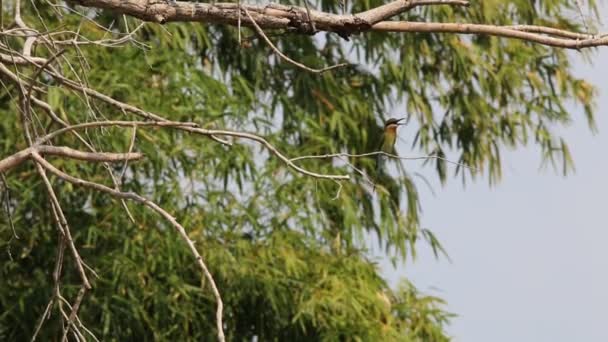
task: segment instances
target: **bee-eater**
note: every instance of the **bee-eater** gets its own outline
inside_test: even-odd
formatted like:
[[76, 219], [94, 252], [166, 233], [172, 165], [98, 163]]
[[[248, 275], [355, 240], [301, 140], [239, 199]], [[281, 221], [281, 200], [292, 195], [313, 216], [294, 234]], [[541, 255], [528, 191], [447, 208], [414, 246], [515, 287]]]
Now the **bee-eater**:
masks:
[[[385, 122], [381, 140], [379, 148], [379, 151], [386, 152], [384, 153], [394, 154], [394, 146], [396, 141], [397, 135], [397, 126], [405, 124], [400, 122], [406, 118], [397, 119], [391, 118]], [[378, 154], [376, 158], [376, 169], [379, 173], [382, 171], [383, 163], [386, 157], [382, 154]]]

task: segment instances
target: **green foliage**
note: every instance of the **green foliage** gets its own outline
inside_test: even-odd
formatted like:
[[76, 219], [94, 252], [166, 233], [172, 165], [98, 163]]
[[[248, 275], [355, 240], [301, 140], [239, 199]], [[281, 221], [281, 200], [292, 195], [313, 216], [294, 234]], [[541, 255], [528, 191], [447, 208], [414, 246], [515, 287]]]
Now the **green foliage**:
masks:
[[[247, 28], [242, 31], [245, 43], [240, 48], [236, 28], [182, 23], [163, 26], [147, 24], [134, 37], [150, 48], [133, 45], [116, 48], [83, 45], [64, 54], [71, 63], [61, 62], [62, 72], [116, 99], [162, 115], [171, 120], [195, 121], [206, 127], [223, 127], [260, 133], [288, 156], [349, 152], [372, 152], [377, 145], [379, 124], [393, 113], [412, 116], [411, 124], [417, 127], [412, 149], [442, 156], [455, 151], [462, 163], [487, 172], [491, 182], [501, 179], [501, 150], [534, 144], [540, 147], [544, 160], [562, 162], [564, 174], [573, 167], [567, 143], [552, 133], [553, 128], [573, 120], [563, 105], [570, 101], [583, 105], [592, 129], [594, 87], [572, 74], [566, 52], [516, 40], [443, 34], [407, 34], [365, 33], [346, 42], [332, 33], [312, 37], [276, 31], [272, 38], [285, 54], [315, 68], [348, 61], [354, 66], [321, 75], [310, 74], [278, 60], [271, 50]], [[403, 260], [414, 255], [419, 239], [429, 242], [437, 254], [445, 252], [435, 236], [420, 226], [418, 191], [404, 163], [373, 190], [359, 174], [341, 160], [301, 160], [297, 164], [318, 173], [349, 173], [354, 180], [340, 184], [309, 178], [293, 172], [262, 148], [242, 140], [227, 148], [207, 138], [166, 129], [138, 128], [135, 149], [147, 155], [145, 161], [130, 164], [122, 190], [143, 193], [174, 215], [186, 228], [212, 271], [224, 300], [228, 340], [356, 340], [448, 341], [444, 328], [450, 318], [439, 299], [422, 295], [407, 281], [398, 289], [390, 289], [366, 251], [368, 237], [376, 235], [388, 256]], [[53, 179], [83, 258], [99, 275], [81, 307], [80, 319], [102, 340], [214, 340], [214, 300], [185, 245], [165, 222], [144, 207], [128, 203], [138, 224], [131, 224], [120, 203], [109, 197]], [[14, 240], [5, 214], [0, 222], [0, 268], [0, 340], [28, 340], [51, 295], [57, 236], [43, 184], [29, 163], [6, 174], [11, 200], [9, 204], [19, 240]], [[476, 2], [466, 10], [445, 6], [417, 9], [403, 16], [408, 20], [465, 21], [500, 24], [541, 24], [570, 29], [579, 27], [564, 14], [573, 6], [570, 0]], [[62, 88], [51, 79], [41, 78], [49, 93], [41, 95], [63, 119], [73, 123], [103, 119], [140, 119], [102, 102]], [[17, 88], [4, 78], [0, 98], [0, 157], [26, 147], [17, 113]], [[49, 29], [68, 27], [93, 40], [106, 34], [91, 21], [65, 11], [60, 19], [47, 3], [25, 4], [24, 19], [44, 32], [40, 17]], [[86, 136], [101, 151], [126, 151], [133, 131], [123, 128], [89, 129]], [[54, 166], [85, 179], [111, 184], [102, 166], [49, 157]], [[100, 25], [124, 31], [138, 26], [138, 21], [106, 12], [85, 11]], [[61, 279], [64, 296], [73, 301], [80, 281], [68, 254]], [[60, 321], [56, 311], [42, 329], [41, 340], [59, 339]], [[59, 128], [37, 108], [38, 132]], [[85, 149], [73, 135], [64, 135], [54, 143]], [[370, 172], [373, 158], [347, 160], [357, 167]], [[434, 162], [440, 180], [448, 180], [447, 164], [439, 159]], [[338, 12], [338, 1], [323, 1], [314, 7]], [[379, 5], [379, 1], [355, 2], [355, 11]], [[2, 37], [4, 45], [17, 46], [20, 40]], [[455, 175], [468, 178], [467, 169], [456, 168]], [[35, 53], [48, 57], [51, 53], [41, 48]]]

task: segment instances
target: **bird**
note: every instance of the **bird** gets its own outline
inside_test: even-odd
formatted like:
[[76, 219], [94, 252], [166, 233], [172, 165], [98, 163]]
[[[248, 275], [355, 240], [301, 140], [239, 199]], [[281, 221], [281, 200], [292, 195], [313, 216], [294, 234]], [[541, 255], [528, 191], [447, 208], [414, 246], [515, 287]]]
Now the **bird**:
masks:
[[[391, 118], [385, 121], [382, 135], [378, 151], [390, 154], [395, 154], [394, 147], [396, 141], [397, 135], [397, 126], [407, 124], [400, 122], [406, 118], [395, 119], [397, 118]], [[379, 174], [382, 170], [383, 166], [386, 156], [379, 153], [376, 157], [376, 170]]]

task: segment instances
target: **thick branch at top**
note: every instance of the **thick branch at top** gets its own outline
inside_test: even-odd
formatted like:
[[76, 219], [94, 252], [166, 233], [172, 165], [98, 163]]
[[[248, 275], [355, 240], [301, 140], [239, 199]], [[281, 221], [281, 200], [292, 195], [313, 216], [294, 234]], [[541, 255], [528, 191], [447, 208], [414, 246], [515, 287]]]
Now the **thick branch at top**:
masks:
[[71, 2], [84, 6], [107, 9], [120, 13], [129, 15], [143, 20], [162, 23], [192, 21], [220, 24], [227, 24], [237, 26], [240, 19], [241, 25], [253, 27], [251, 20], [239, 15], [239, 6], [247, 10], [260, 27], [266, 29], [291, 29], [304, 32], [310, 32], [309, 22], [313, 22], [317, 30], [335, 32], [353, 33], [370, 29], [373, 24], [393, 17], [418, 6], [439, 5], [457, 5], [464, 6], [468, 5], [468, 0], [397, 0], [355, 15], [343, 15], [311, 10], [309, 19], [307, 8], [269, 3], [265, 5], [253, 5], [234, 3], [198, 3], [177, 1], [173, 3], [161, 0], [154, 1], [144, 0], [71, 0]]
[[[309, 34], [318, 31], [335, 32], [344, 37], [349, 35], [367, 31], [400, 32], [437, 32], [465, 34], [475, 34], [520, 39], [546, 45], [565, 48], [576, 49], [598, 46], [608, 46], [608, 35], [593, 35], [567, 31], [548, 27], [524, 25], [508, 26], [483, 25], [472, 23], [449, 23], [386, 21], [414, 8], [420, 6], [439, 5], [468, 6], [470, 1], [464, 0], [399, 0], [353, 15], [343, 15], [313, 10], [307, 11], [305, 7], [289, 6], [271, 3], [264, 5], [254, 5], [234, 3], [198, 3], [178, 1], [172, 3], [167, 0], [69, 0], [83, 6], [110, 10], [135, 17], [145, 21], [163, 23], [193, 21], [214, 24], [255, 27], [252, 20], [262, 29], [282, 29]], [[243, 15], [245, 8], [249, 15]]]

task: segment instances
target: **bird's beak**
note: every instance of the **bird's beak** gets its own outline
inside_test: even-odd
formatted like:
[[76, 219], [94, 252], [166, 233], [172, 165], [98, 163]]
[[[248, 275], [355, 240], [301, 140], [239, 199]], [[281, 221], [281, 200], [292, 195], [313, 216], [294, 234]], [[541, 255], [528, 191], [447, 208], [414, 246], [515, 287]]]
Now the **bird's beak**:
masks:
[[402, 122], [400, 121], [407, 119], [405, 118], [401, 118], [397, 120], [397, 125], [403, 125], [407, 124], [407, 120], [406, 122]]

